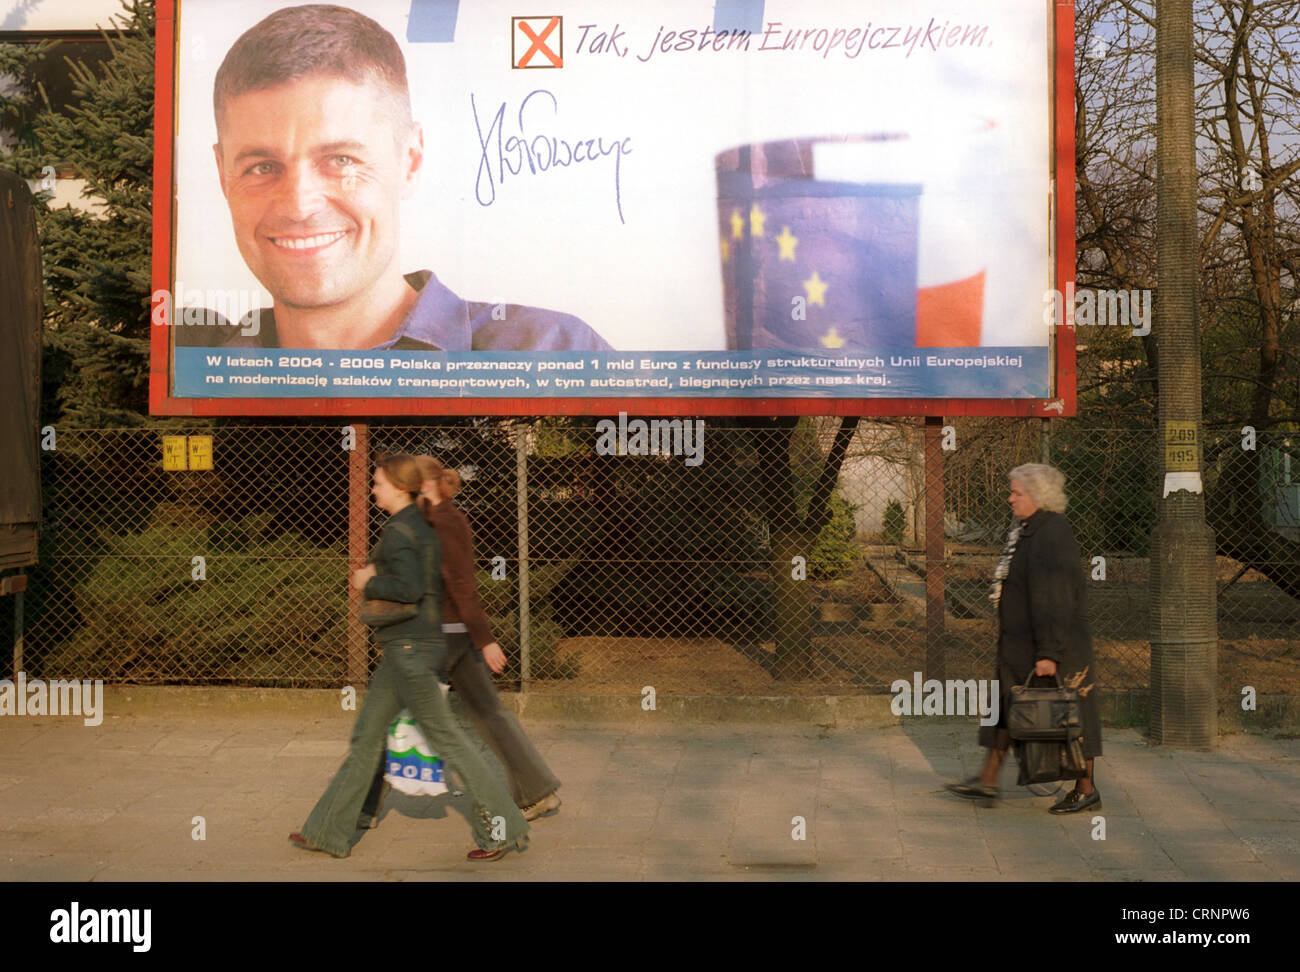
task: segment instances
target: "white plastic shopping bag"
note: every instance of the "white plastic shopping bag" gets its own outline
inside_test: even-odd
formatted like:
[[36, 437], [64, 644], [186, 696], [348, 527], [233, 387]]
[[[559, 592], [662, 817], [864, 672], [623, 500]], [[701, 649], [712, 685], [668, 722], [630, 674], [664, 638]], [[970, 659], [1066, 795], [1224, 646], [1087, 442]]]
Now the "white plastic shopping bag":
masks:
[[443, 776], [443, 762], [432, 750], [408, 711], [403, 710], [389, 729], [385, 767], [385, 778], [395, 790], [412, 795], [437, 795], [448, 791]]

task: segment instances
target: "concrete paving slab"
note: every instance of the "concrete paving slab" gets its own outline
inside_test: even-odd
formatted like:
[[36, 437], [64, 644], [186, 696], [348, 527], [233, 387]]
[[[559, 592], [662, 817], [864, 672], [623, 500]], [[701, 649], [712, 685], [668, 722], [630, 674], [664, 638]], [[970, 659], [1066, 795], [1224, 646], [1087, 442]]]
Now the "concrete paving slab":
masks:
[[[563, 809], [533, 826], [531, 850], [485, 866], [463, 860], [472, 842], [461, 799], [391, 796], [378, 829], [365, 834], [346, 861], [299, 851], [288, 844], [345, 755], [354, 714], [319, 712], [295, 703], [223, 706], [216, 693], [199, 709], [155, 692], [145, 710], [120, 712], [95, 728], [68, 720], [9, 721], [0, 735], [0, 880], [232, 880], [645, 881], [1300, 880], [1300, 741], [1235, 734], [1210, 753], [1151, 747], [1133, 730], [1110, 731], [1097, 771], [1108, 838], [1093, 841], [1092, 813], [1058, 819], [1045, 813], [1054, 799], [1015, 787], [1013, 765], [1002, 775], [1003, 798], [990, 809], [945, 793], [943, 783], [970, 775], [982, 760], [971, 725], [917, 721], [883, 728], [813, 729], [770, 721], [754, 726], [682, 724], [671, 720], [591, 724], [524, 719], [525, 726], [562, 782]], [[205, 817], [206, 840], [192, 839], [194, 816]], [[794, 839], [795, 816], [803, 817], [803, 839]]]

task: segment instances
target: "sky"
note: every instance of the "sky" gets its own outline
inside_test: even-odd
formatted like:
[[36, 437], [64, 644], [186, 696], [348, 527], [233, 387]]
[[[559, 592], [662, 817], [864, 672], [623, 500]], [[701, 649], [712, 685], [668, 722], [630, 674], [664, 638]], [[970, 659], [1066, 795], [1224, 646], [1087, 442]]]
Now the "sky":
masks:
[[34, 31], [79, 30], [93, 29], [100, 25], [107, 25], [111, 17], [123, 12], [119, 0], [0, 0], [0, 31], [30, 30]]

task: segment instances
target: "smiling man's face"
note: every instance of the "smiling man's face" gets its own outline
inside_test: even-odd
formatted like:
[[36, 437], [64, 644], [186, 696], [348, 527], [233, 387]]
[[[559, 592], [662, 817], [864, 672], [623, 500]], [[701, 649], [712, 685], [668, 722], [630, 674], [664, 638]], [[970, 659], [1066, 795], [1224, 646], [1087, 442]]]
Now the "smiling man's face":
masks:
[[330, 307], [363, 297], [387, 274], [401, 275], [397, 257], [400, 202], [414, 191], [423, 156], [420, 128], [396, 119], [394, 97], [379, 85], [331, 77], [310, 77], [235, 96], [225, 103], [218, 120], [218, 143], [214, 148], [222, 190], [228, 201], [238, 248], [250, 269], [278, 303], [300, 308]]

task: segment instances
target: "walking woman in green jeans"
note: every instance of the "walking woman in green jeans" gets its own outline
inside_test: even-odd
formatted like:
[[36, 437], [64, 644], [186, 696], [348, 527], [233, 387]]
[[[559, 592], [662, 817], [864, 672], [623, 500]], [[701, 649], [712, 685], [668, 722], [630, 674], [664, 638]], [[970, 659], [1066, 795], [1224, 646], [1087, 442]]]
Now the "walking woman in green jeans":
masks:
[[421, 473], [410, 455], [393, 455], [378, 461], [371, 492], [377, 504], [390, 515], [368, 565], [353, 572], [351, 584], [369, 598], [419, 605], [416, 617], [375, 629], [383, 653], [353, 730], [349, 753], [300, 831], [290, 835], [290, 842], [305, 850], [322, 851], [341, 858], [349, 855], [361, 808], [383, 755], [389, 727], [403, 707], [408, 710], [431, 746], [460, 777], [472, 802], [471, 823], [477, 848], [468, 853], [469, 861], [498, 861], [512, 846], [523, 850], [529, 826], [511, 798], [455, 724], [440, 684], [444, 677], [446, 647], [440, 619], [441, 586], [439, 541], [414, 502], [422, 486]]
[[[478, 594], [472, 531], [467, 517], [453, 502], [462, 482], [457, 470], [447, 468], [431, 455], [413, 456], [423, 478], [423, 490], [417, 504], [439, 539], [443, 585], [442, 630], [447, 640], [447, 672], [451, 686], [477, 734], [487, 743], [504, 769], [512, 798], [528, 822], [558, 812], [562, 802], [557, 792], [560, 783], [510, 711], [501, 702], [489, 671], [499, 674], [505, 667], [507, 657], [491, 633], [490, 623]], [[381, 768], [375, 777], [358, 825], [363, 829], [377, 826], [381, 804], [390, 787]]]

